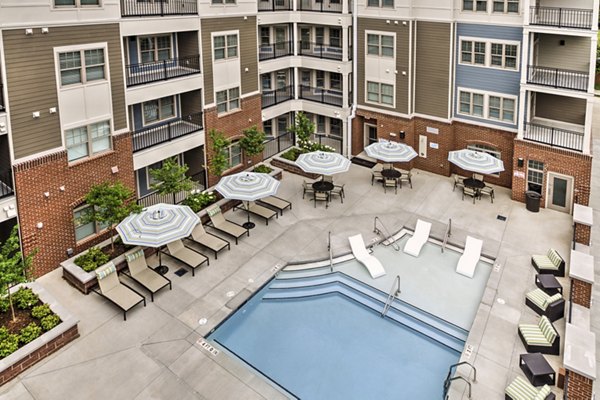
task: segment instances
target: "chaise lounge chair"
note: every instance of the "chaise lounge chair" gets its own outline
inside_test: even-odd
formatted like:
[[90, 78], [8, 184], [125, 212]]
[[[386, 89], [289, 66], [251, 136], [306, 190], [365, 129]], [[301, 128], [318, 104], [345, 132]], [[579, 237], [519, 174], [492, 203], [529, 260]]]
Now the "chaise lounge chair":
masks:
[[560, 293], [557, 293], [551, 296], [541, 289], [537, 288], [526, 294], [525, 304], [528, 306], [540, 316], [544, 315], [552, 322], [564, 317], [565, 301]]
[[261, 198], [259, 201], [274, 208], [280, 212], [283, 217], [283, 211], [287, 208], [292, 209], [292, 203], [288, 201], [278, 197], [274, 196], [267, 196], [269, 197]]
[[195, 269], [199, 268], [205, 261], [209, 265], [210, 263], [208, 257], [190, 248], [185, 246], [181, 240], [176, 240], [172, 242], [167, 243], [168, 253], [164, 253], [171, 257], [176, 259], [181, 262], [192, 270], [192, 276], [195, 276]]
[[545, 385], [539, 389], [532, 385], [520, 376], [517, 376], [505, 390], [505, 400], [555, 400], [555, 395], [551, 392], [551, 388], [547, 385]]
[[427, 242], [431, 228], [431, 223], [423, 221], [418, 218], [416, 225], [415, 230], [411, 238], [407, 240], [403, 251], [406, 253], [415, 257], [418, 257], [423, 246]]
[[95, 292], [119, 307], [123, 310], [124, 321], [126, 321], [126, 315], [129, 310], [142, 302], [146, 307], [146, 301], [144, 296], [119, 280], [117, 270], [112, 261], [95, 270], [98, 282], [99, 291], [94, 290]]
[[528, 353], [533, 353], [537, 352], [545, 354], [559, 355], [560, 351], [560, 337], [550, 321], [546, 316], [542, 316], [538, 322], [538, 324], [519, 324], [518, 329], [519, 336], [525, 347]]
[[348, 239], [353, 253], [356, 259], [360, 262], [366, 267], [370, 274], [373, 279], [380, 277], [386, 274], [385, 270], [380, 262], [377, 258], [370, 254], [365, 246], [363, 238], [361, 234], [350, 236]]
[[279, 213], [271, 209], [258, 204], [252, 201], [247, 203], [243, 202], [238, 206], [234, 207], [234, 209], [241, 209], [254, 215], [260, 217], [264, 219], [267, 226], [270, 219], [274, 217], [278, 218]]
[[191, 240], [213, 251], [216, 259], [218, 259], [218, 252], [225, 248], [230, 249], [230, 243], [227, 241], [215, 235], [208, 233], [203, 227], [202, 223], [198, 223], [193, 230], [191, 234]]
[[128, 276], [136, 282], [145, 288], [150, 292], [152, 303], [154, 294], [164, 287], [169, 286], [170, 290], [173, 288], [170, 280], [149, 267], [147, 264], [143, 249], [139, 249], [135, 251], [125, 254], [125, 258], [128, 265], [129, 272]]
[[467, 235], [465, 247], [463, 253], [458, 262], [456, 272], [470, 278], [474, 277], [475, 270], [480, 257], [483, 243], [483, 241], [472, 237]]
[[551, 248], [548, 251], [546, 255], [532, 255], [531, 262], [534, 267], [540, 274], [544, 273], [562, 277], [566, 276], [565, 275], [565, 260], [561, 257], [557, 251]]
[[235, 238], [236, 242], [236, 246], [238, 243], [238, 239], [245, 234], [249, 237], [249, 230], [239, 225], [224, 218], [219, 205], [207, 208], [207, 212], [212, 223], [214, 228]]

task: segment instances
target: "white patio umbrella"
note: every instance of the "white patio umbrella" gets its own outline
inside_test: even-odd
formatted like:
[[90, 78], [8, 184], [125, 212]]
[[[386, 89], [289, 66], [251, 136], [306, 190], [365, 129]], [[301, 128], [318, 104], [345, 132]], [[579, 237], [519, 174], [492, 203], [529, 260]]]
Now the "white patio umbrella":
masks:
[[492, 174], [504, 171], [503, 161], [484, 152], [466, 149], [454, 151], [449, 152], [448, 160], [462, 169], [476, 173], [487, 174]]
[[410, 146], [403, 143], [388, 141], [382, 141], [380, 142], [376, 142], [371, 144], [364, 149], [369, 157], [375, 158], [384, 162], [392, 163], [395, 162], [407, 162], [418, 156], [417, 152]]
[[225, 198], [230, 199], [245, 201], [247, 202], [248, 221], [242, 225], [247, 229], [252, 229], [256, 225], [250, 221], [249, 202], [257, 200], [261, 198], [273, 195], [277, 192], [280, 181], [265, 173], [242, 172], [231, 175], [222, 177], [215, 187], [218, 192], [222, 194]]
[[304, 172], [314, 173], [324, 175], [331, 175], [348, 171], [351, 163], [349, 159], [338, 153], [317, 151], [315, 152], [305, 153], [300, 155], [296, 161], [296, 163]]
[[[175, 240], [189, 236], [196, 225], [200, 222], [200, 218], [187, 206], [160, 203], [144, 209], [138, 214], [132, 214], [125, 218], [116, 228], [124, 244], [144, 246], [158, 248]], [[159, 250], [159, 265], [156, 269], [158, 273], [165, 274], [169, 269], [161, 264], [161, 254]]]

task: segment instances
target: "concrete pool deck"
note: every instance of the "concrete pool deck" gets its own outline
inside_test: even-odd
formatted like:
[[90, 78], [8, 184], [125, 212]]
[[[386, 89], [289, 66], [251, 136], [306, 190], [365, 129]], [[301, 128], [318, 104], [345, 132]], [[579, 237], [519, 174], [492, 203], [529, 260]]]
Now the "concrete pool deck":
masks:
[[[554, 247], [563, 255], [569, 254], [572, 231], [570, 215], [545, 209], [537, 213], [527, 212], [524, 204], [511, 201], [509, 189], [496, 188], [496, 199], [492, 205], [487, 197], [473, 204], [470, 198], [462, 202], [460, 192], [452, 192], [452, 179], [416, 170], [412, 189], [404, 187], [397, 194], [384, 192], [380, 185], [371, 186], [369, 169], [353, 165], [349, 172], [335, 177], [336, 182], [346, 183], [344, 204], [335, 199], [328, 209], [302, 197], [302, 177], [285, 173], [278, 195], [293, 202], [293, 209], [266, 226], [260, 220], [247, 238], [196, 273], [178, 277], [173, 274], [178, 265], [167, 257], [162, 258], [171, 268], [167, 276], [173, 280], [173, 290], [158, 293], [154, 302], [130, 311], [127, 322], [122, 321], [122, 313], [97, 295], [84, 296], [61, 279], [61, 271], [57, 270], [39, 279], [39, 283], [80, 319], [81, 337], [62, 350], [36, 365], [0, 389], [1, 399], [64, 399], [68, 398], [113, 399], [274, 399], [285, 397], [266, 382], [221, 352], [216, 356], [197, 342], [287, 262], [328, 258], [327, 237], [331, 230], [333, 254], [349, 253], [348, 236], [361, 232], [366, 242], [374, 238], [373, 227], [374, 216], [380, 216], [389, 232], [397, 232], [404, 226], [413, 229], [417, 218], [422, 217], [433, 222], [432, 237], [443, 237], [448, 218], [452, 219], [452, 243], [462, 247], [467, 233], [484, 240], [483, 253], [495, 258], [499, 268], [492, 272], [467, 344], [473, 347], [468, 360], [477, 366], [478, 380], [473, 385], [473, 399], [502, 399], [504, 389], [520, 371], [517, 357], [525, 351], [517, 335], [518, 322], [532, 323], [538, 318], [524, 303], [524, 294], [534, 287], [535, 270], [530, 266], [530, 254], [545, 253], [548, 247]], [[467, 398], [464, 383], [454, 383], [451, 399]], [[246, 215], [239, 211], [226, 213], [227, 217], [242, 223]], [[556, 370], [562, 357], [548, 356], [550, 362]], [[556, 324], [562, 336], [565, 322], [563, 318]], [[599, 325], [596, 312], [591, 320], [595, 331]], [[600, 260], [598, 245], [591, 249]], [[600, 238], [595, 226], [592, 238]], [[506, 221], [497, 220], [498, 214], [507, 217]], [[208, 321], [204, 325], [198, 324], [203, 317]], [[594, 185], [592, 194], [599, 193]]]

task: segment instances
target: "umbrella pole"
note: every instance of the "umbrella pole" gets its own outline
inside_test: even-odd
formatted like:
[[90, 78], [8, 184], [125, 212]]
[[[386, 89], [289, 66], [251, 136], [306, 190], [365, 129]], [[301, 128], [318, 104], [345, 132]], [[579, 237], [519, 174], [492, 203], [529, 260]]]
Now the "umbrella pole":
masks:
[[246, 230], [253, 229], [255, 226], [256, 225], [252, 222], [250, 220], [249, 201], [247, 201], [246, 204], [247, 218], [247, 222], [242, 225]]
[[158, 273], [162, 275], [166, 274], [167, 273], [169, 269], [166, 265], [162, 265], [160, 247], [158, 247], [159, 263], [159, 264], [154, 270]]

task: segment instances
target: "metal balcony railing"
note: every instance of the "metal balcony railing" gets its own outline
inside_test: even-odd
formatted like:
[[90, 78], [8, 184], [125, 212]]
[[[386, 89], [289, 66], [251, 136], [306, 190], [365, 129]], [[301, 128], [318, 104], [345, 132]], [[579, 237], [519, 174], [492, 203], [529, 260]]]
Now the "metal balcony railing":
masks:
[[326, 145], [332, 147], [338, 153], [342, 154], [343, 146], [343, 138], [340, 136], [336, 136], [314, 133], [316, 134], [311, 135], [311, 141], [316, 142], [322, 145]]
[[343, 56], [343, 51], [342, 47], [338, 46], [327, 45], [322, 43], [316, 43], [303, 41], [299, 41], [299, 55], [304, 56], [315, 57], [324, 59], [339, 60], [341, 61]]
[[292, 42], [290, 41], [283, 41], [259, 46], [259, 60], [261, 61], [273, 59], [293, 55]]
[[527, 82], [533, 84], [558, 88], [575, 90], [580, 91], [587, 91], [589, 80], [589, 74], [585, 72], [539, 66], [532, 65], [528, 65]]
[[311, 11], [329, 13], [342, 13], [342, 5], [341, 0], [299, 0], [297, 5], [298, 11]]
[[202, 112], [198, 112], [176, 119], [170, 121], [161, 125], [141, 129], [133, 133], [133, 152], [136, 152], [193, 133], [203, 129], [203, 116]]
[[[159, 203], [174, 204], [180, 204], [190, 193], [186, 191], [182, 191], [174, 194], [160, 194], [157, 192], [153, 192], [140, 197], [137, 201], [138, 204], [145, 208]], [[204, 171], [195, 174], [190, 176], [193, 183], [193, 187], [192, 190], [206, 190], [206, 176]]]
[[258, 0], [258, 12], [265, 11], [287, 11], [292, 10], [292, 0]]
[[144, 1], [140, 0], [121, 0], [121, 13], [122, 17], [162, 16], [169, 15], [197, 15], [198, 13], [197, 0], [148, 0]]
[[585, 29], [592, 29], [593, 23], [593, 10], [589, 9], [564, 8], [554, 7], [548, 7], [530, 6], [530, 25], [538, 25], [564, 28]]
[[265, 142], [265, 146], [263, 152], [263, 160], [270, 158], [277, 154], [294, 146], [295, 142], [295, 137], [294, 133], [290, 132], [286, 132], [276, 137], [272, 138]]
[[0, 199], [6, 197], [13, 195], [14, 191], [12, 185], [13, 185], [12, 180], [12, 170], [7, 170], [0, 172]]
[[152, 62], [126, 65], [126, 82], [128, 87], [185, 76], [195, 74], [201, 73], [200, 64], [200, 55], [193, 55]]
[[341, 91], [308, 86], [304, 85], [300, 85], [300, 92], [299, 99], [309, 100], [325, 104], [337, 106], [343, 106], [343, 99]]
[[555, 147], [583, 152], [584, 134], [582, 133], [528, 122], [525, 125], [524, 139], [535, 142], [541, 143]]
[[262, 92], [262, 109], [287, 101], [294, 98], [294, 87], [290, 85], [284, 87], [272, 90], [267, 90]]
[[5, 106], [3, 94], [3, 85], [4, 84], [0, 83], [0, 112], [5, 111]]

